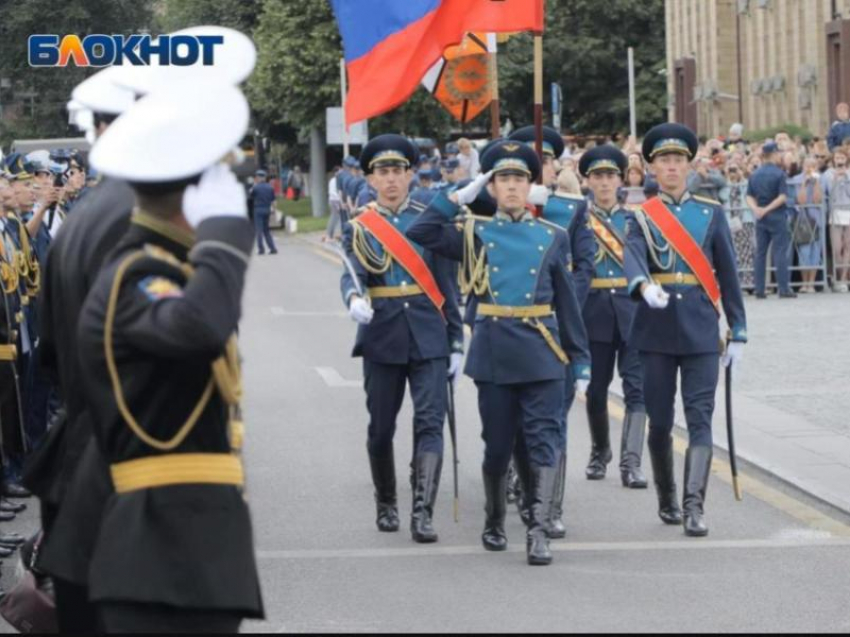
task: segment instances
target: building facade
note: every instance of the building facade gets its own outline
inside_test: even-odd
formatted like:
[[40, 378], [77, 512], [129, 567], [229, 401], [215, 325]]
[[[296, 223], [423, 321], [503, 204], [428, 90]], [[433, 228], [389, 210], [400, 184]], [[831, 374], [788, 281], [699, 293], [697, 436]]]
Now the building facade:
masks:
[[841, 101], [850, 102], [850, 0], [666, 0], [666, 43], [670, 118], [689, 125], [705, 136], [726, 135], [731, 124], [741, 121], [749, 131], [789, 124], [802, 126], [816, 136], [823, 136], [834, 118], [834, 106]]

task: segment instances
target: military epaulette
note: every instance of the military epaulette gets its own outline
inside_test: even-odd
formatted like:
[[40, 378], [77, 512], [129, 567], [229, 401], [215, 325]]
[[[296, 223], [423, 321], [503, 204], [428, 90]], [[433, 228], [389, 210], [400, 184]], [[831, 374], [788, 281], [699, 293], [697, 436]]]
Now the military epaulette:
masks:
[[356, 208], [353, 214], [353, 217], [356, 217], [369, 210], [377, 210], [377, 203], [373, 201], [358, 208]]
[[560, 226], [552, 222], [542, 218], [537, 218], [536, 221], [543, 225], [562, 232], [566, 231]]
[[492, 222], [494, 218], [480, 215], [476, 215], [472, 213], [470, 209], [466, 207], [463, 207], [470, 212], [468, 212], [463, 216], [463, 220], [471, 219], [475, 221], [478, 221], [487, 223]]
[[709, 198], [696, 195], [692, 195], [692, 199], [715, 206], [723, 206], [719, 201]]
[[169, 264], [181, 270], [185, 264], [171, 253], [161, 247], [151, 244], [145, 244], [143, 249], [146, 255], [158, 260]]
[[427, 209], [427, 205], [420, 201], [411, 200], [409, 204], [409, 208], [411, 208], [418, 212], [422, 212]]

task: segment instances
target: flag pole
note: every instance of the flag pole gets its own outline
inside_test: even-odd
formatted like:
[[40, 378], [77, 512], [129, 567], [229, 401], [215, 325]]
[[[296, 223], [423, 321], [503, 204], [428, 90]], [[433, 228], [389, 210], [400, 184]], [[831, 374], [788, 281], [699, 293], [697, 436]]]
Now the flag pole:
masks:
[[499, 138], [501, 134], [500, 119], [500, 106], [498, 70], [498, 42], [496, 34], [488, 34], [488, 49], [491, 49], [488, 55], [489, 69], [489, 77], [491, 100], [490, 110], [491, 124], [491, 138], [495, 139]]
[[[534, 32], [534, 114], [535, 136], [535, 149], [542, 162], [543, 156], [543, 73], [543, 32]], [[538, 176], [538, 183], [543, 184], [542, 170]]]
[[629, 92], [630, 116], [630, 132], [633, 139], [637, 139], [636, 112], [635, 72], [634, 59], [634, 49], [629, 46], [628, 51]]
[[342, 133], [343, 143], [343, 158], [347, 157], [349, 154], [349, 140], [348, 127], [346, 123], [346, 104], [347, 82], [345, 60], [343, 56], [340, 60], [341, 97], [341, 101], [343, 114], [343, 129]]

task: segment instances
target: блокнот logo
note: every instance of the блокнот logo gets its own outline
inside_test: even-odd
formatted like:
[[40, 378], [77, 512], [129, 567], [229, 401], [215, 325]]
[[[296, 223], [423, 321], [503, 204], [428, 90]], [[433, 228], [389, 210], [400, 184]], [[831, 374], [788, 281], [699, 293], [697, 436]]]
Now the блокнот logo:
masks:
[[155, 39], [152, 35], [135, 34], [126, 36], [116, 35], [90, 34], [82, 38], [73, 34], [62, 36], [52, 34], [34, 34], [28, 38], [28, 55], [30, 67], [66, 67], [71, 59], [77, 67], [100, 67], [126, 64], [140, 66], [150, 65], [155, 56], [159, 65], [188, 66], [201, 62], [205, 67], [214, 64], [214, 47], [224, 42], [224, 36], [164, 35]]

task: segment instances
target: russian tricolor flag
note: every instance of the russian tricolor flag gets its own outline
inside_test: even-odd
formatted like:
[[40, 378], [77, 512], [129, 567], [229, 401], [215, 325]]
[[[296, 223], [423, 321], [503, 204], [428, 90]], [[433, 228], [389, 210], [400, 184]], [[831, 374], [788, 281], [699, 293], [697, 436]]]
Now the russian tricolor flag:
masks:
[[461, 42], [465, 33], [474, 31], [495, 32], [542, 31], [544, 20], [544, 0], [331, 0], [342, 38], [349, 79], [349, 89], [346, 106], [346, 122], [350, 124], [378, 115], [393, 109], [408, 99], [428, 71], [440, 58], [447, 47]]

